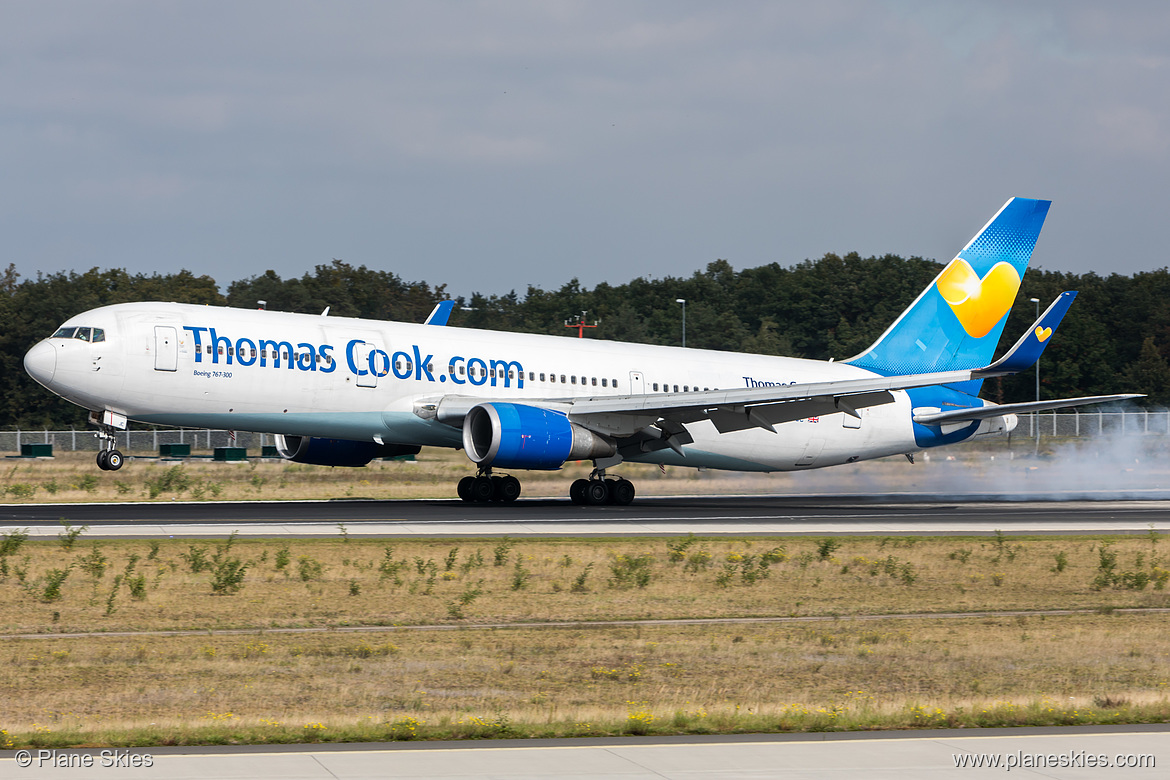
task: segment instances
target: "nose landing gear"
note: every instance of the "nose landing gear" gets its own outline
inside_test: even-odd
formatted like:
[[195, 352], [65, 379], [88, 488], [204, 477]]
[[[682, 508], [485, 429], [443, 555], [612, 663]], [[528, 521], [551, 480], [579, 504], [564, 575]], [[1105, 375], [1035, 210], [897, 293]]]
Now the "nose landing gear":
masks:
[[124, 458], [121, 452], [116, 449], [116, 440], [114, 434], [104, 430], [99, 430], [96, 435], [100, 441], [100, 448], [96, 460], [98, 467], [105, 471], [117, 471], [124, 465]]

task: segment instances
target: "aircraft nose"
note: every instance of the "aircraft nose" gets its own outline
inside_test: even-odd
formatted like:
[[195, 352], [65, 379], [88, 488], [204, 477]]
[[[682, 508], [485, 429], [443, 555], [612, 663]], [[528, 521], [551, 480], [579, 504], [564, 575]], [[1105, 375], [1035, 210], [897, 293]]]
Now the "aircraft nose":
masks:
[[47, 340], [43, 340], [32, 347], [26, 354], [24, 358], [24, 366], [27, 373], [35, 380], [45, 386], [50, 385], [54, 377], [56, 365], [56, 348]]

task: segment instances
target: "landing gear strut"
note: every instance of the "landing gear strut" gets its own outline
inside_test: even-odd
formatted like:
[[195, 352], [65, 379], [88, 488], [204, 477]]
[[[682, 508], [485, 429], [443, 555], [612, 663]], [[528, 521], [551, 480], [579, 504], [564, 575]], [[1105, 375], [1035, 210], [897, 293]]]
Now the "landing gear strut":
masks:
[[102, 428], [95, 434], [100, 442], [100, 446], [96, 461], [99, 468], [106, 471], [117, 471], [124, 465], [124, 458], [121, 452], [116, 449], [116, 443], [115, 434]]
[[511, 475], [499, 476], [491, 475], [490, 469], [483, 469], [476, 477], [468, 476], [463, 478], [458, 482], [457, 491], [459, 496], [464, 502], [484, 503], [491, 502], [510, 503], [516, 500], [521, 492], [521, 485], [518, 479]]

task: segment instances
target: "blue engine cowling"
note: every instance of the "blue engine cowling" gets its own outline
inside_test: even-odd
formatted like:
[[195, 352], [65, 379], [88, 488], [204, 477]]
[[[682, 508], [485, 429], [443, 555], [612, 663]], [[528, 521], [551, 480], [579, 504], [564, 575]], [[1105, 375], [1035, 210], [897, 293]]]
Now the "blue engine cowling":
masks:
[[374, 458], [417, 454], [421, 448], [417, 446], [386, 444], [371, 442], [284, 435], [277, 434], [275, 438], [278, 454], [283, 458], [298, 463], [317, 465], [353, 467], [365, 466]]
[[468, 457], [479, 466], [536, 470], [557, 470], [567, 461], [611, 456], [617, 451], [614, 443], [605, 438], [569, 421], [565, 414], [542, 408], [510, 403], [485, 403], [471, 408], [463, 421], [463, 444]]

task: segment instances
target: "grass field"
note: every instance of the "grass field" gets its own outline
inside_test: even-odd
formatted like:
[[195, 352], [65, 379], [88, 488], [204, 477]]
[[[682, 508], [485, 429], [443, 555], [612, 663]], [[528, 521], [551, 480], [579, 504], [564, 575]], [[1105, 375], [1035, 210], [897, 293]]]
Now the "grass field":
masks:
[[[0, 639], [0, 660], [7, 669], [0, 723], [12, 745], [151, 744], [794, 730], [1160, 721], [1170, 719], [1170, 643], [1164, 614], [1117, 613], [1119, 607], [1170, 608], [1165, 542], [1158, 533], [1114, 539], [1075, 537], [676, 539], [371, 541], [338, 537], [329, 540], [93, 541], [64, 529], [57, 540], [0, 539], [0, 633], [42, 637]], [[825, 617], [814, 623], [492, 629], [483, 623], [789, 616]], [[848, 620], [858, 615], [1073, 608], [1076, 615]], [[54, 633], [232, 628], [254, 630], [240, 635], [57, 637]], [[455, 631], [270, 633], [273, 628], [459, 625]]]
[[[1164, 436], [1046, 440], [1037, 458], [1031, 441], [996, 436], [982, 442], [920, 454], [914, 466], [900, 456], [821, 470], [771, 474], [707, 471], [624, 463], [613, 472], [633, 480], [641, 496], [692, 494], [880, 493], [909, 491], [941, 495], [979, 493], [1075, 494], [1084, 491], [1170, 490], [1170, 454], [1164, 450]], [[0, 463], [0, 502], [43, 503], [98, 501], [193, 501], [345, 498], [454, 498], [457, 479], [474, 472], [464, 453], [427, 448], [413, 461], [375, 461], [365, 468], [331, 468], [255, 458], [245, 462], [223, 463], [200, 457], [180, 462], [145, 457], [130, 459], [120, 472], [102, 472], [94, 464], [93, 453], [65, 452], [52, 459], [6, 459]], [[570, 481], [589, 475], [589, 463], [570, 463], [560, 472], [521, 472], [525, 496], [566, 497]]]

